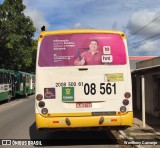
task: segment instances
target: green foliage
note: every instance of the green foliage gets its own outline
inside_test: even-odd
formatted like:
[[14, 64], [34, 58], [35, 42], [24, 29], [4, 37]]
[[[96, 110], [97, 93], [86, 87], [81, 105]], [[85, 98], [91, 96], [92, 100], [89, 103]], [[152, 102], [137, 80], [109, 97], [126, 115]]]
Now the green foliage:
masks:
[[36, 30], [31, 19], [29, 17], [25, 16], [23, 12], [25, 8], [25, 7], [22, 2], [22, 0], [4, 0], [4, 4], [0, 4], [0, 56], [0, 68], [13, 69], [17, 69], [17, 68], [24, 71], [30, 70], [30, 69], [34, 71], [35, 63], [35, 59], [33, 59], [33, 54], [36, 54], [35, 49], [36, 51], [35, 42], [37, 42], [33, 40], [34, 33]]

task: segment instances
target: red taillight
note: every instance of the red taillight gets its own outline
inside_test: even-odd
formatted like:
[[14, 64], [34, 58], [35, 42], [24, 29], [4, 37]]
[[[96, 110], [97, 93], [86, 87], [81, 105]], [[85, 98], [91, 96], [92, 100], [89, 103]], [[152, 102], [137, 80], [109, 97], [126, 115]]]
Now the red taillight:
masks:
[[117, 122], [117, 119], [111, 119], [111, 122]]
[[53, 123], [59, 123], [59, 121], [53, 121]]
[[43, 38], [43, 35], [40, 35], [39, 38]]
[[123, 37], [126, 35], [122, 34], [120, 35]]
[[38, 94], [36, 97], [37, 100], [40, 101], [44, 98], [43, 97], [41, 94]]
[[131, 94], [128, 92], [127, 91], [124, 95], [125, 99], [126, 97], [127, 99], [131, 97]]

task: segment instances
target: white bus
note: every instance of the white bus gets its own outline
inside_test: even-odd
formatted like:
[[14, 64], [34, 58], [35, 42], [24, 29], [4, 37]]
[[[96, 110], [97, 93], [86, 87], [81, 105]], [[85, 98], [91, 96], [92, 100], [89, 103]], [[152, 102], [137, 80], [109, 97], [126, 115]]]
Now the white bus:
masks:
[[133, 115], [132, 104], [132, 97], [131, 78], [129, 60], [125, 34], [121, 31], [101, 30], [61, 30], [59, 31], [42, 31], [39, 36], [38, 40], [38, 44], [36, 68], [36, 88], [35, 105], [36, 125], [37, 129], [48, 128], [79, 128], [102, 127], [125, 127], [132, 126]]

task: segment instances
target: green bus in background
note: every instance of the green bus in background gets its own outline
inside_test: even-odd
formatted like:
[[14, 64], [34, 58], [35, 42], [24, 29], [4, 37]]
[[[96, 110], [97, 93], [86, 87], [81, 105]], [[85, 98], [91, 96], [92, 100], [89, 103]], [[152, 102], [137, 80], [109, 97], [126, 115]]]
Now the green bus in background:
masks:
[[30, 74], [31, 79], [30, 86], [30, 94], [35, 94], [35, 74]]
[[35, 93], [35, 75], [33, 74], [20, 71], [10, 70], [0, 69], [0, 101], [7, 100], [5, 101], [10, 101], [11, 99], [12, 98], [18, 96], [27, 96]]
[[0, 101], [7, 100], [5, 101], [10, 101], [13, 96], [14, 98], [16, 94], [15, 93], [16, 77], [14, 73], [14, 71], [10, 70], [0, 69]]
[[16, 79], [17, 80], [16, 83], [16, 92], [15, 90], [16, 95], [19, 95], [17, 96], [22, 95], [27, 96], [35, 93], [35, 75], [33, 74], [19, 71], [15, 71]]

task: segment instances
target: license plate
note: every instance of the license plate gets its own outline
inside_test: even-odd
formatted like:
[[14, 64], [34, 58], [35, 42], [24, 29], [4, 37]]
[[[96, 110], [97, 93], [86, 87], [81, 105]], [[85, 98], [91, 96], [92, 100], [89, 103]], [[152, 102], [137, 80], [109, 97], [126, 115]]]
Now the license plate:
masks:
[[83, 102], [81, 103], [76, 103], [76, 108], [91, 108], [92, 107], [92, 103], [88, 102]]

